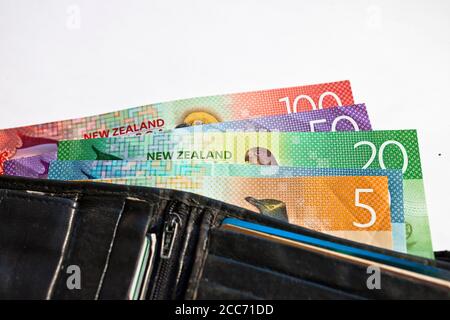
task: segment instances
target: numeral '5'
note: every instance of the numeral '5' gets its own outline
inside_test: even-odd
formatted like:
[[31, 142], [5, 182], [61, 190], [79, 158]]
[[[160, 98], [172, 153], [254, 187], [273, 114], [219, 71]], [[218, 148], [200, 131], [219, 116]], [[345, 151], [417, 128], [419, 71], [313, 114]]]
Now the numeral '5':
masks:
[[[393, 140], [387, 140], [381, 145], [379, 150], [378, 157], [379, 164], [382, 169], [386, 169], [384, 161], [384, 150], [389, 144], [395, 145], [399, 148], [401, 152], [403, 157], [403, 162], [402, 171], [403, 175], [407, 170], [408, 166], [408, 155], [405, 147], [400, 142]], [[355, 149], [363, 145], [368, 145], [371, 149], [371, 155], [369, 159], [366, 164], [361, 169], [365, 169], [369, 167], [375, 159], [377, 151], [375, 144], [369, 141], [360, 141], [354, 145], [354, 149]]]
[[360, 202], [360, 193], [372, 193], [374, 189], [356, 189], [355, 192], [355, 206], [358, 207], [363, 208], [369, 211], [371, 217], [369, 222], [364, 224], [359, 223], [357, 222], [353, 222], [353, 225], [360, 228], [368, 228], [374, 225], [376, 221], [376, 213], [373, 207], [370, 206], [366, 204]]

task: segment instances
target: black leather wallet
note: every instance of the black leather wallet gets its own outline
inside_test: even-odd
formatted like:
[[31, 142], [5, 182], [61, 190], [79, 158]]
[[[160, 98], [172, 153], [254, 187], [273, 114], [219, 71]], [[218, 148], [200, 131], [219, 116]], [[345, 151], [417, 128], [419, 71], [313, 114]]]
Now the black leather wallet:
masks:
[[[68, 182], [0, 177], [0, 298], [7, 299], [324, 299], [385, 299], [426, 298], [449, 299], [449, 263], [414, 257], [337, 238], [286, 223], [279, 220], [193, 194], [172, 190], [78, 182]], [[299, 246], [267, 237], [225, 228], [222, 221], [232, 218], [301, 235], [381, 255], [438, 271], [440, 275], [436, 281], [430, 281], [430, 275], [415, 276], [394, 268], [380, 268], [380, 288], [368, 287], [368, 269], [361, 259], [347, 259], [344, 254], [335, 255], [325, 250], [316, 250], [311, 246]]]

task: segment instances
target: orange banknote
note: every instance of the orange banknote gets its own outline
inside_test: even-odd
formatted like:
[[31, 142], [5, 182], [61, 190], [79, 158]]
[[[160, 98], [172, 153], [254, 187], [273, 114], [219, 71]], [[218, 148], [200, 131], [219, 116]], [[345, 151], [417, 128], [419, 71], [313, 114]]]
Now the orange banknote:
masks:
[[301, 226], [351, 240], [357, 241], [393, 250], [393, 239], [388, 188], [388, 178], [384, 176], [308, 176], [281, 178], [267, 177], [193, 176], [160, 176], [158, 177], [134, 177], [97, 180], [97, 181], [113, 183], [175, 189], [191, 192], [236, 205]]

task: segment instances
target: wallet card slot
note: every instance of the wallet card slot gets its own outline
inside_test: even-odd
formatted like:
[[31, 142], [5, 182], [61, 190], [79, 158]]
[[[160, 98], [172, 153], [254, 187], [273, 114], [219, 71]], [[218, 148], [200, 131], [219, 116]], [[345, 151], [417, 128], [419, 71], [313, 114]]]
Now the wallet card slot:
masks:
[[[314, 283], [350, 293], [356, 296], [365, 296], [360, 292], [367, 290], [365, 283], [361, 284], [360, 288], [356, 287], [357, 283], [351, 284], [350, 279], [345, 279], [338, 276], [336, 268], [340, 266], [334, 261], [320, 259], [315, 253], [305, 252], [296, 248], [277, 243], [264, 239], [231, 231], [216, 228], [211, 230], [208, 254], [212, 254], [216, 255], [239, 262], [260, 267], [287, 275], [294, 278], [304, 279]], [[349, 270], [343, 270], [345, 277], [349, 275]]]
[[62, 197], [50, 196], [44, 193], [31, 193], [23, 191], [0, 190], [0, 249], [0, 298], [5, 297], [10, 299], [26, 297], [30, 299], [48, 299], [53, 297], [58, 274], [63, 265], [63, 257], [68, 248], [68, 240], [73, 229], [73, 222], [76, 215], [76, 196], [68, 196]]
[[[10, 190], [0, 190], [0, 274], [1, 280], [0, 297], [27, 297], [33, 299], [130, 299], [130, 293], [139, 265], [140, 250], [145, 241], [150, 222], [157, 213], [152, 202], [132, 197], [82, 194], [74, 193], [58, 193], [46, 191]], [[143, 283], [139, 283], [138, 288], [144, 288]], [[117, 278], [117, 274], [124, 275]]]
[[207, 258], [201, 282], [199, 288], [198, 298], [206, 297], [203, 292], [204, 288], [209, 286], [211, 282], [219, 284], [223, 287], [235, 290], [234, 292], [242, 292], [247, 295], [253, 295], [265, 299], [361, 299], [360, 297], [353, 295], [296, 277], [262, 267], [253, 265], [216, 255], [210, 253]]
[[[106, 199], [98, 196], [84, 195], [79, 200], [77, 215], [73, 223], [73, 230], [64, 259], [64, 268], [59, 274], [54, 295], [54, 299], [95, 299], [100, 291], [106, 266], [107, 266], [119, 220], [124, 208], [124, 199], [121, 197]], [[66, 285], [71, 278], [72, 274], [66, 270], [70, 266], [80, 271], [80, 288], [75, 290], [73, 287]]]
[[[141, 257], [147, 238], [147, 233], [151, 216], [151, 212], [154, 210], [153, 205], [145, 201], [137, 199], [126, 198], [123, 209], [116, 228], [109, 256], [101, 282], [101, 288], [98, 293], [96, 298], [103, 299], [133, 299], [137, 294], [133, 290], [136, 275], [140, 272], [142, 261]], [[118, 273], [122, 277], [117, 277]]]
[[210, 228], [208, 236], [208, 244], [205, 250], [204, 266], [195, 279], [192, 279], [188, 297], [195, 298], [198, 294], [198, 286], [205, 273], [210, 254], [215, 255], [241, 263], [256, 266], [330, 288], [356, 296], [371, 299], [390, 299], [403, 298], [420, 299], [450, 297], [447, 289], [386, 271], [381, 271], [381, 278], [382, 284], [380, 289], [372, 290], [367, 284], [369, 274], [367, 265], [361, 263], [353, 262], [318, 252], [288, 245], [251, 235], [219, 228]]

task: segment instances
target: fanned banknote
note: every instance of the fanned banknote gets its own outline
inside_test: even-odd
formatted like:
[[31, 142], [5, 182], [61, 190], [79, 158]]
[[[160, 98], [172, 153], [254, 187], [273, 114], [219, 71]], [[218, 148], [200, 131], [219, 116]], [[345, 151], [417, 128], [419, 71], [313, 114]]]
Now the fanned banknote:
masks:
[[[364, 104], [343, 107], [336, 107], [306, 112], [297, 113], [233, 121], [224, 122], [208, 125], [184, 127], [175, 130], [190, 132], [194, 130], [207, 131], [247, 130], [258, 131], [279, 131], [284, 132], [297, 131], [301, 132], [306, 131], [366, 131], [371, 130], [371, 124]], [[4, 174], [9, 175], [16, 176], [40, 178], [45, 178], [48, 171], [49, 162], [57, 157], [56, 152], [51, 152], [34, 156], [8, 160], [4, 164]]]
[[123, 135], [140, 135], [152, 132], [192, 125], [203, 124], [257, 117], [290, 113], [326, 108], [341, 105], [350, 105], [354, 104], [352, 93], [349, 81], [336, 82], [287, 88], [221, 95], [195, 98], [152, 104], [94, 116], [15, 128], [0, 130], [0, 175], [3, 171], [3, 162], [9, 159], [33, 156], [56, 151], [57, 141], [67, 139], [85, 139], [101, 137], [111, 137]]
[[309, 176], [284, 178], [262, 177], [244, 177], [194, 176], [182, 177], [162, 176], [158, 177], [134, 177], [100, 180], [104, 182], [175, 189], [192, 192], [229, 203], [315, 230], [352, 240], [390, 249], [393, 249], [392, 230], [390, 215], [388, 187], [388, 179], [384, 176]]
[[371, 131], [372, 128], [365, 104], [355, 104], [357, 105], [337, 107], [306, 112], [288, 114], [223, 122], [198, 126], [190, 126], [177, 129], [192, 133], [196, 131], [210, 132], [215, 131], [219, 132], [232, 131], [260, 131], [301, 132], [311, 132], [348, 131]]
[[48, 178], [48, 174], [50, 162], [56, 160], [57, 156], [57, 152], [50, 152], [48, 153], [44, 153], [39, 155], [21, 158], [8, 160], [4, 162], [3, 167], [3, 174], [5, 175], [25, 177], [32, 178], [39, 178], [44, 179]]
[[216, 162], [243, 163], [323, 168], [383, 168], [401, 169], [403, 173], [404, 205], [408, 253], [433, 258], [433, 253], [427, 212], [417, 136], [416, 130], [394, 130], [392, 131], [374, 131], [314, 133], [288, 132], [240, 132], [185, 134], [179, 134], [175, 131], [140, 137], [66, 141], [59, 142], [58, 157], [62, 160], [126, 159], [131, 160], [199, 160]]
[[406, 241], [403, 204], [403, 187], [401, 170], [365, 169], [312, 169], [296, 167], [247, 165], [220, 163], [213, 164], [203, 162], [191, 163], [184, 163], [180, 161], [124, 161], [118, 160], [102, 161], [77, 160], [73, 161], [55, 161], [50, 164], [49, 179], [70, 180], [103, 179], [163, 176], [212, 176], [274, 177], [325, 176], [387, 176], [390, 199], [391, 218], [394, 250], [401, 252], [406, 252]]

